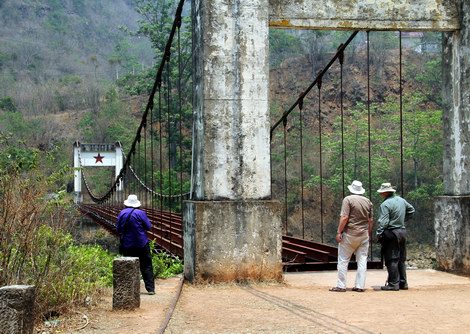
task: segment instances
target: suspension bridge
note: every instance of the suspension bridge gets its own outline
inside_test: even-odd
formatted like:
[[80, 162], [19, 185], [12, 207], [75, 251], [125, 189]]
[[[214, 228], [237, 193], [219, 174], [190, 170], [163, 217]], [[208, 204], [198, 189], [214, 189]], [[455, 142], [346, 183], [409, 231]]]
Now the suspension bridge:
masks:
[[[275, 18], [278, 6], [269, 19], [265, 2], [233, 8], [234, 32], [211, 28], [207, 17], [202, 14], [203, 4], [193, 5], [193, 22], [184, 19], [182, 14], [185, 1], [180, 1], [175, 13], [175, 18], [135, 137], [129, 147], [122, 148], [122, 162], [109, 189], [101, 195], [94, 192], [88, 165], [83, 156], [84, 148], [94, 144], [76, 142], [76, 198], [80, 210], [110, 232], [115, 233], [116, 218], [124, 200], [130, 194], [137, 194], [153, 225], [148, 234], [158, 247], [185, 260], [185, 274], [190, 276], [239, 278], [254, 267], [264, 267], [255, 277], [261, 278], [278, 277], [280, 270], [336, 269], [337, 249], [334, 243], [334, 232], [327, 229], [337, 225], [338, 202], [345, 196], [345, 184], [358, 177], [367, 185], [369, 198], [374, 192], [372, 165], [375, 147], [382, 144], [372, 139], [374, 115], [372, 111], [370, 37], [374, 32], [371, 26], [357, 26], [338, 47], [336, 52], [314, 78], [296, 97], [292, 105], [285, 108], [278, 119], [269, 120], [267, 48], [268, 20], [273, 28], [287, 22]], [[348, 65], [347, 50], [360, 33], [366, 41], [365, 74], [367, 86], [361, 99], [365, 106], [364, 119], [367, 125], [364, 132], [363, 162], [359, 171], [351, 172], [346, 150], [347, 140], [344, 130], [350, 116], [344, 110], [343, 72]], [[405, 168], [403, 123], [403, 60], [402, 29], [396, 32], [395, 62], [398, 69], [397, 118], [399, 123], [394, 127], [398, 156], [398, 173], [380, 176], [395, 183], [405, 194], [404, 173]], [[340, 119], [337, 134], [340, 149], [332, 155], [325, 145], [326, 128], [324, 86], [333, 82], [339, 98], [338, 108], [334, 111]], [[451, 19], [440, 26], [428, 26], [435, 18], [422, 21], [423, 27], [404, 26], [405, 30], [418, 29], [454, 31], [452, 12]], [[327, 160], [340, 169], [339, 186], [334, 191], [327, 179]], [[378, 268], [382, 266], [378, 247], [371, 245], [369, 267]], [[106, 151], [91, 150], [97, 165], [102, 164]], [[228, 50], [221, 47], [217, 34], [229, 41]], [[254, 34], [250, 48], [245, 46], [243, 39]], [[184, 38], [182, 32], [193, 31], [192, 41]], [[221, 21], [225, 14], [211, 7]], [[229, 273], [220, 274], [222, 267], [231, 268]], [[316, 127], [306, 125], [307, 116]], [[450, 187], [446, 193], [461, 192]], [[251, 14], [258, 10], [263, 19]], [[210, 54], [211, 47], [217, 51], [215, 56]], [[224, 87], [216, 78], [223, 77]], [[456, 185], [453, 179], [443, 181]], [[437, 6], [429, 0], [429, 8]], [[254, 25], [260, 30], [253, 34]], [[81, 183], [87, 191], [82, 194]], [[208, 29], [213, 35], [204, 35]]]

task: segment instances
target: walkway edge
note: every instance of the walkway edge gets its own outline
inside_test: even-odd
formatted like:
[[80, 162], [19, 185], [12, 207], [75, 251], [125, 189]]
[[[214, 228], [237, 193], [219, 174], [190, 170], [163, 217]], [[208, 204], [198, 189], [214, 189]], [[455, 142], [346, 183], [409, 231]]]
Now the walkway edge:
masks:
[[166, 316], [157, 333], [159, 334], [163, 334], [165, 331], [171, 319], [182, 292], [182, 288], [184, 283], [184, 276], [181, 276], [177, 289], [177, 292], [174, 297], [167, 312]]

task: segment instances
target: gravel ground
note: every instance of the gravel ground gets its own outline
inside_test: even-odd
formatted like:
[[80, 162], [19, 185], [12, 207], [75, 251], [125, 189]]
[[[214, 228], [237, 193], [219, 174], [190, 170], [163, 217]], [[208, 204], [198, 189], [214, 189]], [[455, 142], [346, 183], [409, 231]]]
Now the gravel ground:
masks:
[[[227, 285], [197, 286], [186, 284], [176, 309], [165, 334], [195, 333], [362, 333], [466, 333], [470, 328], [470, 279], [432, 270], [408, 270], [410, 289], [405, 291], [391, 292], [379, 291], [386, 278], [386, 270], [369, 270], [367, 278], [367, 290], [363, 293], [348, 291], [344, 293], [330, 292], [328, 288], [335, 285], [337, 272], [299, 273], [285, 274], [285, 284]], [[348, 276], [351, 288], [354, 281], [355, 271], [351, 271]]]
[[[344, 293], [327, 291], [336, 281], [336, 271], [285, 274], [283, 284], [239, 284], [193, 285], [186, 283], [165, 333], [170, 334], [201, 333], [394, 333], [467, 333], [470, 329], [470, 278], [428, 269], [408, 270], [410, 290], [391, 292], [380, 291], [380, 286], [384, 284], [387, 270], [369, 270], [367, 274], [366, 291], [361, 294], [350, 290], [354, 281], [355, 271], [348, 272], [349, 290]], [[129, 312], [112, 310], [112, 290], [108, 291], [95, 308], [78, 311], [75, 317], [60, 320], [60, 325], [50, 324], [39, 329], [36, 333], [121, 334], [133, 333], [137, 334], [158, 333], [167, 318], [168, 311], [177, 297], [181, 278], [157, 280], [156, 296], [141, 294], [141, 309]]]

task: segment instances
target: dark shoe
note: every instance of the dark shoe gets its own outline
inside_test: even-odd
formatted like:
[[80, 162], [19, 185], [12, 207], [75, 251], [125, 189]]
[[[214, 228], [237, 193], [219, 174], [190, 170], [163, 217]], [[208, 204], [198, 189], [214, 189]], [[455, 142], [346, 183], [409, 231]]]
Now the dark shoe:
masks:
[[333, 287], [334, 288], [330, 288], [329, 291], [336, 292], [346, 292], [346, 289], [345, 288]]
[[408, 290], [408, 285], [400, 285], [399, 288], [401, 290]]
[[155, 291], [150, 291], [149, 290], [148, 295], [155, 295]]
[[354, 287], [353, 286], [352, 291], [359, 292], [363, 292], [366, 290], [359, 288]]
[[400, 288], [389, 285], [384, 285], [386, 286], [381, 286], [381, 290], [386, 291], [399, 291], [399, 289]]

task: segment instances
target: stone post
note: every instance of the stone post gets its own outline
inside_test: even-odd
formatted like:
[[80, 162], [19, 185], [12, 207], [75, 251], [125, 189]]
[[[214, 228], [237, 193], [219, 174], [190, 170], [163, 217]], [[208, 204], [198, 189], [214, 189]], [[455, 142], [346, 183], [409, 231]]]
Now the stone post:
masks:
[[121, 309], [132, 310], [140, 307], [140, 278], [139, 259], [134, 257], [121, 257], [115, 259], [113, 262], [113, 309]]
[[468, 74], [470, 70], [470, 7], [469, 1], [457, 1], [459, 5], [461, 18], [461, 29], [452, 33], [445, 33], [443, 44], [443, 69], [444, 79], [443, 97], [445, 103], [443, 120], [444, 126], [444, 192], [447, 196], [437, 198], [435, 205], [435, 219], [437, 260], [438, 264], [442, 269], [470, 273], [470, 223], [469, 219], [470, 205], [468, 198], [470, 193], [470, 78]]
[[195, 111], [194, 156], [195, 201], [185, 202], [184, 218], [185, 277], [190, 280], [197, 279], [212, 281], [281, 279], [282, 275], [281, 258], [281, 224], [279, 203], [271, 201], [270, 158], [270, 126], [268, 96], [269, 65], [268, 60], [268, 0], [233, 1], [217, 0], [196, 0], [192, 2], [194, 59], [194, 107]]
[[35, 311], [34, 309], [36, 293], [34, 286], [20, 285], [15, 285], [11, 286], [5, 286], [0, 288], [0, 333], [17, 334], [32, 334], [34, 329]]

